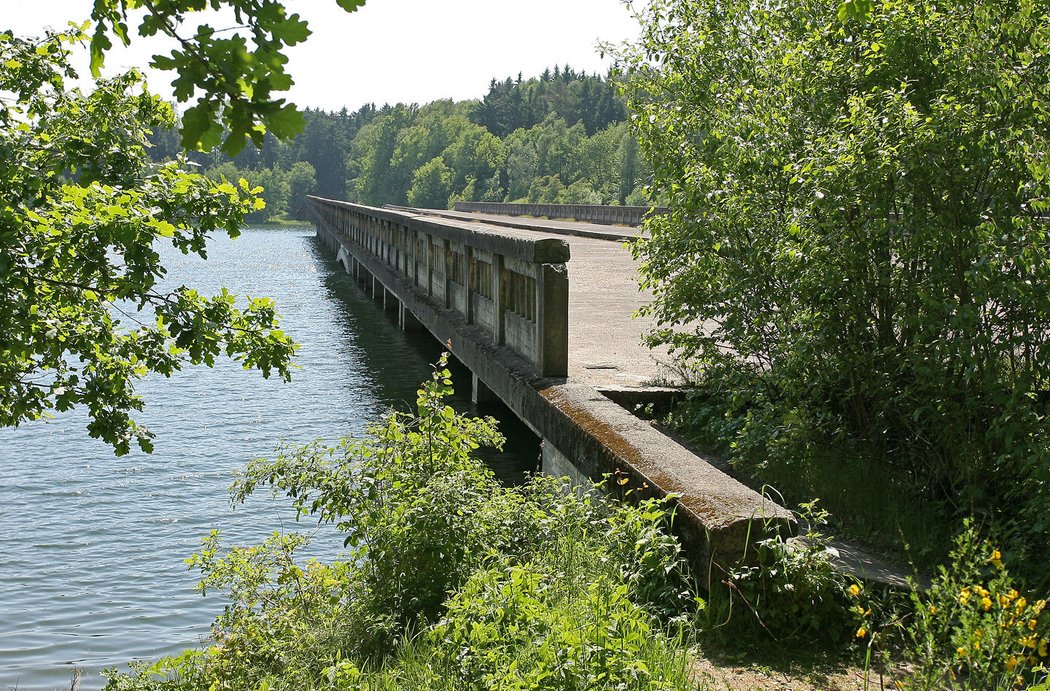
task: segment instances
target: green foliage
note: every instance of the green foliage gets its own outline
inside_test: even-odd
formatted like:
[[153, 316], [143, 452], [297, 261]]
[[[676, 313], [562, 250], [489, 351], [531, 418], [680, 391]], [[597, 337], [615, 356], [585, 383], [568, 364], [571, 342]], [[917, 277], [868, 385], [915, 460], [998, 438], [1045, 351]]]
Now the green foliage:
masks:
[[[357, 111], [333, 113], [306, 109], [304, 131], [292, 141], [280, 141], [269, 132], [262, 137], [260, 147], [248, 147], [235, 155], [195, 152], [190, 157], [211, 172], [232, 163], [238, 172], [226, 177], [231, 180], [241, 176], [263, 187], [268, 208], [253, 216], [253, 220], [283, 215], [301, 217], [293, 200], [286, 212], [280, 194], [274, 194], [264, 180], [256, 181], [266, 169], [293, 172], [296, 162], [306, 162], [313, 166], [318, 196], [349, 199], [370, 205], [409, 204], [443, 208], [457, 200], [496, 201], [532, 199], [552, 203], [626, 203], [628, 196], [634, 205], [649, 205], [643, 186], [651, 175], [610, 82], [597, 77], [584, 77], [570, 72], [527, 82], [547, 83], [554, 107], [531, 110], [526, 99], [506, 114], [522, 123], [504, 135], [502, 127], [490, 128], [478, 114], [485, 106], [484, 102], [439, 100], [422, 106], [365, 106]], [[167, 160], [179, 151], [171, 131], [154, 134], [154, 160]], [[585, 115], [607, 107], [609, 97], [617, 104], [605, 120]]]
[[257, 204], [253, 211], [247, 215], [245, 220], [251, 222], [268, 222], [284, 217], [292, 219], [307, 219], [307, 196], [315, 193], [316, 181], [315, 171], [312, 165], [305, 161], [298, 161], [287, 170], [277, 163], [271, 168], [252, 169], [240, 170], [233, 162], [226, 162], [207, 170], [206, 176], [217, 183], [245, 179], [250, 187], [260, 189], [259, 198], [263, 201], [262, 205]]
[[457, 415], [442, 399], [451, 391], [451, 381], [442, 359], [433, 378], [419, 392], [417, 417], [392, 412], [383, 423], [370, 428], [368, 437], [322, 451], [310, 447], [279, 456], [274, 462], [253, 462], [232, 490], [239, 502], [263, 484], [290, 496], [298, 512], [315, 514], [321, 522], [335, 523], [346, 535], [345, 543], [363, 564], [362, 578], [373, 608], [389, 615], [406, 628], [431, 620], [438, 613], [447, 593], [469, 575], [488, 551], [500, 549], [508, 507], [495, 506], [488, 499], [499, 490], [495, 478], [473, 454], [480, 446], [502, 446], [493, 418], [473, 419]]
[[[1050, 532], [1050, 447], [1048, 443], [1050, 284], [1050, 179], [1047, 175], [1050, 7], [1038, 0], [1017, 3], [851, 2], [820, 0], [755, 6], [742, 0], [658, 0], [642, 12], [643, 39], [624, 53], [628, 102], [643, 150], [655, 168], [655, 195], [666, 198], [672, 213], [648, 221], [649, 239], [635, 245], [644, 283], [656, 296], [650, 312], [664, 327], [652, 340], [669, 343], [705, 377], [725, 385], [735, 426], [733, 460], [758, 473], [770, 463], [789, 470], [819, 447], [838, 444], [846, 458], [887, 459], [925, 498], [944, 501], [957, 510], [1002, 513], [1019, 523], [1030, 563], [1046, 563]], [[843, 472], [864, 472], [865, 466], [843, 462]]]
[[432, 379], [419, 390], [416, 415], [391, 413], [362, 439], [346, 440], [337, 449], [317, 444], [283, 452], [272, 462], [259, 461], [246, 468], [232, 489], [235, 502], [266, 486], [290, 497], [297, 510], [345, 532], [349, 554], [330, 563], [298, 565], [293, 557], [305, 537], [275, 535], [263, 545], [220, 552], [215, 533], [190, 562], [202, 571], [201, 590], [227, 592], [230, 601], [213, 626], [213, 642], [205, 648], [133, 668], [130, 674], [111, 673], [109, 689], [269, 688], [273, 689], [514, 688], [689, 688], [682, 640], [665, 636], [664, 625], [679, 633], [697, 606], [676, 540], [664, 531], [669, 518], [663, 502], [652, 500], [635, 507], [618, 504], [596, 491], [573, 491], [564, 479], [536, 478], [519, 488], [503, 487], [474, 455], [480, 445], [501, 445], [493, 420], [461, 417], [444, 403], [451, 385], [442, 359]]
[[416, 207], [431, 208], [447, 208], [452, 185], [452, 171], [439, 155], [420, 167], [415, 171], [411, 188], [407, 192], [408, 203]]
[[[259, 147], [267, 130], [280, 139], [289, 139], [304, 129], [303, 115], [278, 95], [292, 87], [293, 81], [286, 69], [288, 58], [283, 51], [304, 41], [310, 34], [307, 23], [277, 0], [179, 0], [160, 3], [135, 0], [94, 0], [91, 18], [94, 28], [91, 41], [91, 72], [97, 78], [114, 37], [127, 46], [136, 32], [142, 38], [164, 33], [179, 42], [169, 55], [154, 55], [151, 67], [177, 73], [172, 83], [176, 100], [182, 104], [197, 99], [184, 113], [181, 122], [182, 147], [187, 150], [210, 149], [220, 144], [224, 152], [233, 156], [250, 140]], [[231, 12], [241, 32], [225, 32], [202, 22], [194, 29], [187, 25], [191, 15], [208, 10]], [[339, 6], [350, 13], [363, 5], [365, 0], [336, 0]]]
[[1027, 688], [1047, 679], [1048, 649], [1050, 642], [1050, 612], [1044, 599], [1030, 601], [1022, 594], [1002, 562], [1002, 553], [977, 530], [971, 521], [956, 540], [949, 565], [941, 567], [929, 590], [912, 593], [914, 619], [905, 626], [906, 651], [913, 670], [904, 681], [903, 687], [909, 689], [1002, 689]]
[[488, 92], [471, 114], [471, 119], [498, 137], [504, 138], [516, 130], [530, 128], [553, 116], [564, 121], [570, 126], [579, 123], [591, 136], [612, 124], [625, 121], [626, 116], [624, 105], [611, 79], [603, 79], [597, 75], [579, 74], [566, 64], [565, 68], [556, 65], [553, 72], [547, 70], [538, 78], [522, 80], [520, 74], [516, 81], [509, 78], [503, 81], [492, 80]]
[[851, 641], [856, 634], [850, 591], [853, 579], [835, 568], [828, 553], [829, 539], [819, 531], [827, 519], [827, 515], [814, 501], [804, 505], [798, 521], [807, 527], [802, 539], [775, 536], [758, 542], [753, 557], [727, 570], [722, 581], [723, 589], [714, 584], [708, 620], [710, 634], [726, 641], [749, 638], [764, 642], [794, 641], [832, 647]]
[[133, 389], [134, 382], [151, 371], [168, 376], [186, 364], [210, 364], [224, 354], [262, 372], [287, 378], [295, 344], [278, 328], [275, 307], [268, 299], [250, 299], [241, 308], [227, 290], [208, 298], [187, 287], [161, 288], [165, 271], [154, 243], [167, 242], [183, 252], [206, 256], [206, 238], [215, 231], [237, 236], [245, 213], [258, 206], [257, 189], [212, 181], [181, 169], [179, 162], [153, 166], [145, 154], [150, 128], [171, 126], [173, 109], [146, 91], [137, 72], [98, 82], [91, 94], [65, 90], [65, 80], [77, 76], [69, 65], [70, 49], [85, 40], [79, 29], [34, 40], [17, 39], [10, 32], [0, 33], [0, 90], [15, 97], [0, 99], [0, 178], [5, 192], [0, 202], [0, 425], [14, 425], [78, 406], [87, 407], [89, 433], [112, 445], [118, 454], [127, 453], [132, 443], [149, 452], [152, 435], [130, 417], [144, 405]]
[[588, 582], [559, 580], [556, 574], [532, 564], [491, 567], [478, 573], [449, 601], [446, 619], [428, 632], [448, 657], [442, 661], [447, 672], [446, 682], [455, 688], [538, 689], [691, 689], [685, 653], [667, 655], [666, 644], [650, 615], [629, 599], [627, 586], [602, 573]]

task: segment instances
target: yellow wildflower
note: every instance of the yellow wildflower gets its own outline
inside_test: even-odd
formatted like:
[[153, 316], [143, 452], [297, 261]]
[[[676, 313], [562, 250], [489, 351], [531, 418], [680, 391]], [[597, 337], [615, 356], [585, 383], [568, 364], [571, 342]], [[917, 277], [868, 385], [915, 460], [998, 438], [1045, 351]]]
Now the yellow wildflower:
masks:
[[971, 589], [968, 587], [964, 587], [960, 592], [958, 599], [959, 603], [963, 605], [967, 604], [971, 596]]
[[1018, 660], [1016, 656], [1011, 656], [1006, 663], [1006, 668], [1008, 672], [1012, 672], [1017, 665], [1018, 664]]
[[997, 569], [1001, 569], [1003, 566], [1001, 559], [1002, 556], [1000, 550], [994, 549], [991, 556], [988, 558], [987, 563], [989, 563], [996, 567]]
[[981, 598], [981, 606], [982, 610], [987, 611], [992, 607], [992, 600], [986, 596]]
[[862, 625], [856, 632], [855, 637], [862, 639], [867, 636], [867, 630]]
[[1042, 612], [1046, 605], [1046, 600], [1037, 600], [1033, 607], [1033, 612], [1037, 615]]
[[1048, 657], [1048, 639], [1043, 639], [1039, 642], [1038, 649], [1038, 653], [1040, 657]]
[[936, 616], [937, 612], [939, 611], [937, 606], [935, 605], [931, 605], [928, 609], [929, 613], [932, 616]]
[[1025, 597], [1020, 597], [1016, 602], [1016, 608], [1019, 613], [1023, 611], [1027, 606], [1027, 601]]
[[962, 657], [966, 657], [968, 655], [968, 651], [966, 647], [959, 646], [956, 651], [958, 656]]
[[856, 584], [851, 584], [848, 590], [851, 596], [855, 597], [859, 595], [860, 591], [860, 587]]
[[1028, 629], [1032, 631], [1035, 631], [1037, 624], [1038, 623], [1036, 619], [1032, 619], [1028, 620], [1027, 625]]
[[1031, 635], [1021, 639], [1020, 642], [1025, 648], [1036, 648], [1038, 643], [1038, 637], [1035, 635]]

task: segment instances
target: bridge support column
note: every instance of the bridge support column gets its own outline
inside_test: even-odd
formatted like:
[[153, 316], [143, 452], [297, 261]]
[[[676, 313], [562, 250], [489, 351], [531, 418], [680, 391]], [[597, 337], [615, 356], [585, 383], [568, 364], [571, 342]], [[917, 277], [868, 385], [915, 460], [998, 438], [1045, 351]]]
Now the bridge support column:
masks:
[[401, 329], [406, 332], [422, 332], [424, 328], [422, 324], [415, 316], [404, 304], [399, 302], [398, 313], [398, 319]]
[[574, 485], [589, 487], [591, 483], [590, 479], [584, 474], [563, 454], [547, 439], [543, 439], [541, 445], [541, 473], [556, 477], [568, 477]]
[[501, 399], [475, 374], [472, 373], [472, 402], [476, 405], [480, 405], [496, 403], [502, 403]]
[[389, 312], [399, 310], [401, 303], [395, 295], [395, 294], [384, 287], [382, 288], [383, 294], [383, 308], [385, 312]]

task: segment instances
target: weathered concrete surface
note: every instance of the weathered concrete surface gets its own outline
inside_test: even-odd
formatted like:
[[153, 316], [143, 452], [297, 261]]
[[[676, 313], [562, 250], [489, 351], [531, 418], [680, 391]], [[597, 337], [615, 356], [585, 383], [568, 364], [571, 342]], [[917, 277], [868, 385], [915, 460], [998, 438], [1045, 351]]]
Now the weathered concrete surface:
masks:
[[[630, 388], [669, 378], [673, 373], [660, 362], [666, 355], [649, 351], [640, 340], [649, 323], [630, 316], [648, 298], [636, 287], [633, 261], [620, 242], [571, 237], [569, 316], [570, 365], [568, 379], [544, 379], [520, 355], [495, 345], [484, 330], [432, 298], [362, 248], [350, 246], [348, 239], [319, 227], [319, 235], [335, 251], [350, 252], [369, 273], [395, 295], [440, 342], [450, 343], [452, 352], [549, 445], [562, 456], [570, 458], [578, 470], [594, 480], [619, 470], [639, 496], [678, 495], [676, 528], [694, 565], [705, 570], [711, 560], [730, 561], [740, 557], [747, 543], [761, 533], [792, 530], [793, 522], [790, 513], [727, 475], [597, 391], [601, 387]], [[474, 223], [464, 223], [463, 231], [482, 231]], [[536, 231], [507, 231], [525, 233], [521, 238], [536, 237]]]

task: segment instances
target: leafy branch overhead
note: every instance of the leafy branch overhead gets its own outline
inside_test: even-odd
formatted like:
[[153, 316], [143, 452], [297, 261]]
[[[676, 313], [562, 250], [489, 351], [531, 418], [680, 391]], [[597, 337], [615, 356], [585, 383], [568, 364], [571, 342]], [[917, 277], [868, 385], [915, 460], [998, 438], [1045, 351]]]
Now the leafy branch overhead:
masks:
[[[113, 38], [128, 46], [134, 33], [143, 38], [162, 34], [174, 38], [178, 44], [169, 55], [154, 55], [151, 67], [175, 73], [173, 92], [178, 103], [196, 102], [182, 115], [182, 143], [184, 150], [209, 149], [219, 145], [226, 154], [237, 154], [249, 140], [259, 147], [267, 130], [280, 139], [291, 138], [303, 129], [303, 117], [293, 104], [278, 96], [294, 84], [287, 68], [285, 49], [303, 42], [310, 34], [307, 22], [275, 0], [95, 0], [91, 16], [94, 27], [90, 42], [92, 75], [98, 78], [107, 51], [113, 47]], [[192, 29], [189, 16], [211, 10], [233, 18], [234, 27], [218, 29], [204, 22]], [[364, 5], [365, 0], [336, 0], [339, 6], [350, 13]]]
[[173, 126], [173, 108], [145, 90], [140, 75], [133, 71], [114, 79], [97, 81], [91, 94], [65, 90], [66, 80], [77, 76], [69, 66], [70, 49], [87, 38], [79, 29], [31, 41], [0, 32], [0, 91], [14, 96], [0, 101], [0, 173], [4, 194], [0, 201], [0, 425], [15, 425], [79, 406], [87, 408], [89, 432], [125, 454], [133, 441], [148, 452], [152, 435], [130, 417], [143, 406], [132, 384], [151, 371], [168, 376], [186, 364], [212, 364], [219, 354], [287, 379], [296, 344], [278, 328], [275, 307], [268, 299], [250, 299], [242, 309], [227, 290], [208, 298], [187, 287], [167, 287], [157, 242], [169, 242], [181, 252], [206, 257], [206, 241], [214, 231], [237, 236], [245, 214], [260, 207], [259, 188], [217, 182], [180, 169], [179, 162], [152, 164], [145, 149], [151, 128]]

